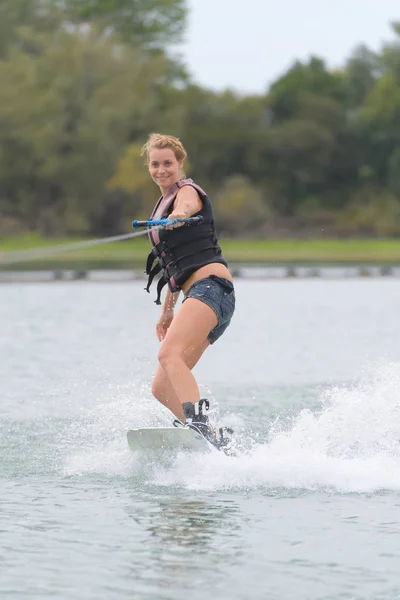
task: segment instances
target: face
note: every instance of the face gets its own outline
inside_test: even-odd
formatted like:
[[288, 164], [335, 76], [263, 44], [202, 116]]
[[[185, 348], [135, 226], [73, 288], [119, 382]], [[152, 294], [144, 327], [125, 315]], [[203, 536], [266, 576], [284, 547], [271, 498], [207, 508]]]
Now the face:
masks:
[[164, 189], [168, 189], [178, 181], [180, 180], [180, 171], [182, 167], [182, 161], [178, 161], [172, 149], [167, 148], [165, 149], [154, 149], [149, 152], [149, 163], [148, 165], [150, 174], [154, 182], [162, 188]]

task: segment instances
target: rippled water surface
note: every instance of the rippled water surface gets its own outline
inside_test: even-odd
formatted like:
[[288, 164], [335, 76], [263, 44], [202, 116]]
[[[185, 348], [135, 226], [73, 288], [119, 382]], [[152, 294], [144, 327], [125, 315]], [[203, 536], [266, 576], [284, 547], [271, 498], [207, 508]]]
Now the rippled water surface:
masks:
[[400, 597], [400, 280], [331, 280], [237, 281], [238, 308], [228, 332], [206, 353], [196, 372], [203, 395], [211, 399], [214, 421], [234, 427], [239, 456], [230, 458], [221, 453], [135, 454], [127, 448], [126, 431], [133, 426], [170, 425], [170, 414], [151, 398], [150, 386], [158, 348], [154, 326], [160, 310], [144, 292], [142, 283], [103, 283], [85, 282], [0, 285], [0, 448], [0, 599], [37, 598], [187, 600], [217, 598], [222, 600], [295, 599], [392, 600]]

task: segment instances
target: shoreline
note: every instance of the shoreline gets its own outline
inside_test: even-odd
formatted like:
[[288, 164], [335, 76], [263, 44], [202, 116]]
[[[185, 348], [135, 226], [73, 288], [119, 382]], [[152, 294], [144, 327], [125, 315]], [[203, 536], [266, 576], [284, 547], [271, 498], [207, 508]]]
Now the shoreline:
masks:
[[[256, 280], [320, 279], [340, 279], [391, 278], [400, 279], [400, 265], [331, 265], [273, 265], [251, 264], [231, 264], [229, 268], [235, 279]], [[131, 283], [136, 281], [145, 282], [147, 278], [142, 269], [71, 269], [18, 270], [0, 270], [0, 283], [35, 283], [70, 282], [115, 283], [127, 282]]]
[[[374, 266], [381, 268], [400, 266], [400, 239], [336, 239], [276, 239], [252, 240], [221, 238], [220, 243], [223, 255], [231, 268], [243, 268], [251, 265], [257, 268], [322, 268], [333, 266], [367, 268]], [[11, 271], [57, 271], [132, 270], [143, 271], [149, 251], [148, 239], [140, 238], [130, 241], [121, 241], [85, 249], [74, 250], [72, 245], [88, 240], [75, 238], [51, 239], [33, 235], [31, 236], [0, 238], [0, 274]], [[67, 245], [71, 243], [71, 249], [67, 251]]]

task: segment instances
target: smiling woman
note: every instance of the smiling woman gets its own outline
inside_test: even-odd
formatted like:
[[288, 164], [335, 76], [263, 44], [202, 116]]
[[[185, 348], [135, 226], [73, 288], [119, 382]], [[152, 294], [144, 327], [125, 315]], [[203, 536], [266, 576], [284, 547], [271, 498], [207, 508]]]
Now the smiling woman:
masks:
[[166, 193], [171, 185], [185, 176], [183, 169], [183, 163], [187, 156], [187, 154], [183, 147], [177, 139], [171, 136], [165, 136], [154, 134], [150, 136], [147, 144], [142, 148], [142, 153], [146, 154], [146, 158], [150, 174], [153, 180], [160, 188], [163, 195]]
[[[152, 247], [145, 270], [149, 276], [147, 292], [155, 275], [161, 271], [162, 275], [157, 286], [158, 293], [156, 303], [161, 304], [160, 297], [162, 288], [168, 283], [168, 288], [160, 317], [156, 326], [156, 333], [161, 345], [158, 357], [159, 363], [153, 382], [152, 390], [155, 397], [175, 414], [178, 424], [193, 427], [213, 443], [222, 444], [222, 440], [217, 440], [205, 411], [209, 406], [208, 400], [200, 399], [199, 388], [191, 371], [209, 345], [214, 343], [223, 333], [229, 325], [235, 308], [235, 296], [232, 276], [222, 255], [215, 228], [212, 205], [203, 189], [190, 179], [184, 178], [183, 164], [187, 154], [180, 140], [173, 136], [152, 133], [142, 150], [152, 179], [160, 187], [161, 195], [151, 215], [151, 219], [202, 217], [201, 223], [192, 227], [184, 226], [180, 223], [165, 230], [149, 230], [149, 237]], [[174, 310], [181, 289], [184, 294], [184, 302], [175, 317]], [[152, 267], [155, 257], [159, 261]]]

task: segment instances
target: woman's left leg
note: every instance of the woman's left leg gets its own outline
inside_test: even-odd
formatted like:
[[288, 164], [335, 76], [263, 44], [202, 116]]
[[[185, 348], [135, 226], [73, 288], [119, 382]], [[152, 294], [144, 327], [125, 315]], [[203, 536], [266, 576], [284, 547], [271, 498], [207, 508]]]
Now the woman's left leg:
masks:
[[180, 403], [190, 402], [194, 404], [200, 400], [200, 394], [196, 381], [190, 369], [184, 360], [184, 356], [199, 347], [206, 341], [210, 332], [219, 323], [216, 314], [208, 305], [198, 299], [189, 297], [185, 301], [171, 323], [166, 337], [162, 343], [158, 356], [159, 361]]
[[[156, 399], [172, 412], [175, 416], [183, 422], [185, 419], [181, 404], [168, 377], [161, 364], [159, 364], [154, 377], [152, 385], [152, 392]], [[184, 361], [187, 367], [192, 370], [210, 343], [207, 338], [202, 344], [193, 350], [188, 351], [184, 351], [183, 356]]]

